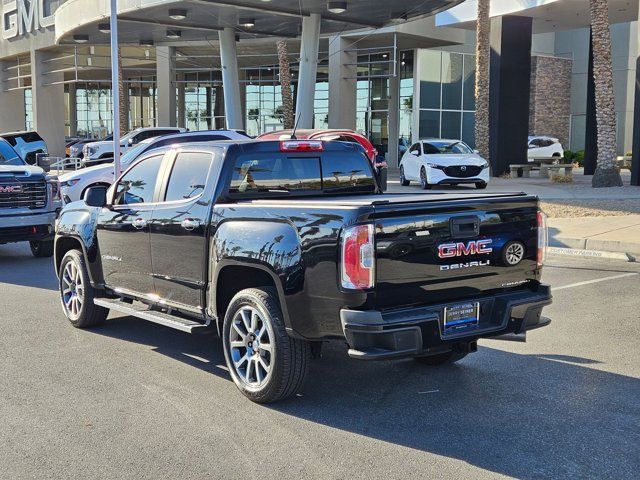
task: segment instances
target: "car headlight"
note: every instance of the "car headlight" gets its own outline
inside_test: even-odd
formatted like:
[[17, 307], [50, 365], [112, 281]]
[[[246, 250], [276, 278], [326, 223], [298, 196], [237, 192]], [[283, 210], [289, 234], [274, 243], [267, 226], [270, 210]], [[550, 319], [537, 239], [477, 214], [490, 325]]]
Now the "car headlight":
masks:
[[80, 180], [79, 178], [75, 178], [77, 179], [73, 179], [63, 182], [62, 181], [62, 186], [67, 187], [72, 187], [76, 185]]
[[484, 169], [489, 168], [489, 164], [486, 160], [482, 165], [482, 169]]
[[444, 167], [440, 165], [431, 163], [426, 163], [426, 166], [429, 167], [441, 170], [445, 168]]

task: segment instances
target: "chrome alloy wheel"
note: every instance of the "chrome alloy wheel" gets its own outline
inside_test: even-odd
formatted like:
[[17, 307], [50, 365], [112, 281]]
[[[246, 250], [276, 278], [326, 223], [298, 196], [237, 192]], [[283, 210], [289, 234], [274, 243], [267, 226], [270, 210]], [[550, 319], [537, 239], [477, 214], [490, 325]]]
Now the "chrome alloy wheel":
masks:
[[505, 258], [508, 264], [512, 266], [516, 265], [523, 259], [525, 251], [523, 244], [518, 242], [512, 242], [507, 248], [505, 252]]
[[273, 340], [274, 336], [271, 325], [266, 321], [261, 313], [253, 307], [244, 304], [236, 313], [231, 324], [229, 334], [229, 347], [234, 370], [241, 381], [251, 388], [259, 388], [269, 380], [274, 364], [274, 357]]
[[65, 267], [62, 276], [62, 299], [68, 317], [73, 320], [79, 318], [80, 313], [84, 300], [84, 296], [85, 292], [82, 277], [79, 266], [73, 261], [69, 261]]

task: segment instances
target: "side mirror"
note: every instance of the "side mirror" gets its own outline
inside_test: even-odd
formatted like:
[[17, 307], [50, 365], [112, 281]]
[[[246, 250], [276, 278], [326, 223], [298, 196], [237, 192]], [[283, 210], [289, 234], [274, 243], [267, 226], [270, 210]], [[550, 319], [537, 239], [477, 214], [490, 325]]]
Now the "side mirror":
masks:
[[480, 154], [479, 150], [475, 149], [473, 151], [474, 154], [478, 155]]
[[419, 156], [420, 154], [419, 150], [412, 150], [410, 153], [415, 156]]
[[87, 205], [93, 207], [104, 207], [107, 203], [106, 199], [107, 197], [107, 187], [103, 186], [94, 186], [87, 189], [84, 195], [84, 200]]
[[51, 168], [52, 161], [50, 157], [46, 154], [42, 153], [37, 153], [35, 156], [35, 165], [41, 168], [46, 172], [49, 172]]

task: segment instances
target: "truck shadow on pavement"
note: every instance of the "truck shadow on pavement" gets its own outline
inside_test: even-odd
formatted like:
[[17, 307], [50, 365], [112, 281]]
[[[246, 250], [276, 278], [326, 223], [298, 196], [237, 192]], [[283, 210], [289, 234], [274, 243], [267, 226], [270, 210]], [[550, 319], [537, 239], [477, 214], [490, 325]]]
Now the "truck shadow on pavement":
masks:
[[24, 243], [15, 245], [0, 245], [0, 284], [4, 283], [8, 284], [52, 290], [58, 290], [58, 284], [54, 268], [54, 263], [52, 258], [36, 258], [32, 256], [28, 244]]
[[[607, 367], [594, 360], [566, 355], [520, 354], [491, 348], [498, 343], [484, 341], [479, 351], [455, 365], [436, 368], [420, 365], [410, 360], [390, 362], [364, 362], [347, 358], [345, 347], [339, 342], [324, 345], [322, 359], [312, 361], [307, 381], [300, 395], [274, 405], [260, 406], [239, 400], [237, 409], [249, 416], [255, 408], [267, 408], [301, 419], [377, 440], [463, 461], [486, 470], [518, 478], [625, 478], [640, 470], [638, 422], [640, 415], [640, 379], [595, 369]], [[112, 319], [94, 333], [152, 346], [157, 352], [228, 380], [220, 341], [216, 335], [193, 337], [128, 317]]]

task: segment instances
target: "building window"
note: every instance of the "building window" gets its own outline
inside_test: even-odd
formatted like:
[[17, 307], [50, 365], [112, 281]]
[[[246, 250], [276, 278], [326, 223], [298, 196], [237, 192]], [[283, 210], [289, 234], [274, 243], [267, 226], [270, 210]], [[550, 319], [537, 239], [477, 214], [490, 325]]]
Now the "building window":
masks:
[[98, 138], [103, 138], [112, 132], [111, 88], [111, 84], [101, 83], [76, 83], [76, 105], [77, 133], [79, 137]]
[[388, 125], [390, 92], [389, 83], [392, 72], [392, 55], [388, 52], [378, 52], [380, 53], [362, 54], [358, 55], [357, 60], [356, 130], [368, 138], [372, 143], [381, 155], [387, 154], [389, 136]]
[[33, 108], [32, 90], [29, 88], [23, 90], [24, 94], [25, 118], [25, 129], [29, 131], [34, 129]]
[[414, 84], [414, 50], [402, 51], [400, 55], [399, 88], [399, 106], [400, 110], [399, 117], [399, 141], [400, 151], [404, 152], [407, 147], [411, 144], [412, 138], [412, 127]]
[[[435, 137], [440, 138], [461, 139], [471, 146], [475, 147], [475, 98], [474, 94], [475, 80], [475, 55], [429, 50], [418, 50], [419, 68], [417, 74], [419, 102], [420, 110], [418, 114], [418, 137], [423, 138]], [[401, 129], [403, 120], [402, 85], [401, 87]]]

